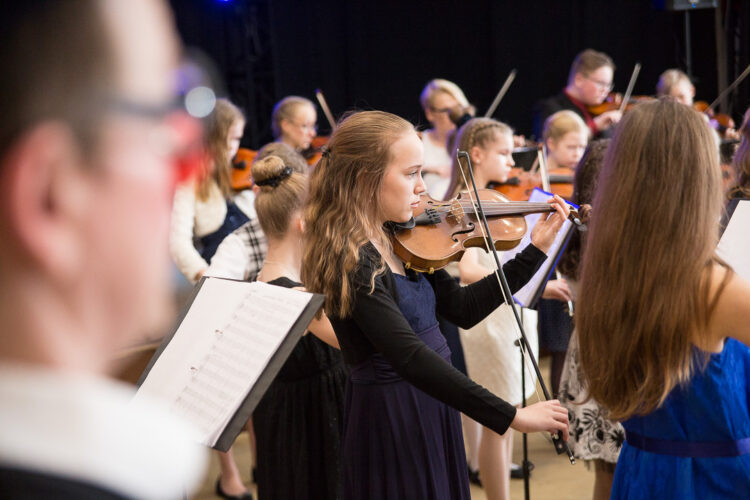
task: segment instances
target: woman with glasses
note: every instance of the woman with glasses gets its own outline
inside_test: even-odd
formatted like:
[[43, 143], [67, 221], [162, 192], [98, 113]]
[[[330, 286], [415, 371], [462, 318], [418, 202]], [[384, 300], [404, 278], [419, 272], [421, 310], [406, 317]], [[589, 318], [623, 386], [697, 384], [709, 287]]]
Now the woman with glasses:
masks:
[[309, 149], [313, 139], [317, 134], [317, 114], [314, 104], [307, 98], [296, 96], [289, 96], [284, 98], [275, 105], [272, 114], [272, 121], [271, 125], [274, 141], [286, 144], [299, 153]]
[[545, 120], [551, 115], [560, 110], [570, 110], [576, 113], [585, 121], [591, 132], [593, 138], [609, 135], [609, 130], [621, 119], [621, 113], [616, 110], [610, 111], [594, 116], [588, 111], [588, 107], [598, 105], [604, 102], [613, 87], [613, 75], [615, 66], [611, 58], [603, 52], [599, 52], [592, 49], [586, 49], [577, 55], [571, 66], [567, 85], [558, 95], [542, 100], [535, 106], [534, 115], [534, 133], [535, 137], [541, 137]]

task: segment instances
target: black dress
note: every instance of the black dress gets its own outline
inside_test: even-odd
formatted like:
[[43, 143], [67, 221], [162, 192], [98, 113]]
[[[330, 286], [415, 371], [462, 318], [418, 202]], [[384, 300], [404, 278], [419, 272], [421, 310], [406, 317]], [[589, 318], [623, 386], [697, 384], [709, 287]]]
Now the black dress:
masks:
[[[469, 487], [458, 410], [500, 434], [505, 432], [515, 416], [516, 409], [473, 382], [449, 364], [450, 351], [440, 330], [435, 314], [440, 313], [459, 327], [470, 328], [502, 303], [502, 294], [494, 274], [463, 288], [443, 270], [430, 275], [407, 272], [407, 276], [394, 275], [389, 269], [375, 278], [375, 289], [370, 293], [370, 276], [380, 256], [369, 243], [361, 251], [359, 268], [353, 276], [356, 293], [353, 313], [347, 318], [330, 317], [350, 371], [347, 387], [343, 452], [344, 499], [469, 499]], [[504, 266], [512, 291], [518, 290], [533, 274], [546, 256], [532, 245]]]
[[[277, 499], [293, 500], [338, 498], [340, 479], [340, 446], [346, 373], [340, 352], [309, 333], [302, 337], [253, 413], [253, 423], [256, 436], [257, 462], [256, 476], [259, 500]], [[269, 283], [291, 288], [301, 285], [286, 278], [279, 278]]]

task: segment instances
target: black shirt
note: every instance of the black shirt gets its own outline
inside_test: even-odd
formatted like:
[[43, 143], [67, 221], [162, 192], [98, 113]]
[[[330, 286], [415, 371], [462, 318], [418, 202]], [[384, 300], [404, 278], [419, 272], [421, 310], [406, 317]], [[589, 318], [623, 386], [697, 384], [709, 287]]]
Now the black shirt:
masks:
[[[374, 278], [375, 289], [370, 293], [370, 278], [379, 263], [380, 256], [372, 244], [367, 244], [360, 251], [359, 265], [353, 275], [353, 285], [355, 292], [353, 313], [347, 318], [330, 317], [346, 362], [351, 365], [359, 364], [375, 353], [380, 353], [401, 377], [427, 394], [466, 414], [483, 425], [501, 434], [505, 432], [515, 416], [516, 408], [495, 396], [454, 368], [418, 338], [399, 309], [393, 274], [389, 269]], [[501, 288], [494, 273], [470, 285], [461, 287], [445, 270], [440, 270], [431, 275], [425, 275], [435, 293], [437, 312], [451, 322], [466, 329], [475, 325], [504, 302]], [[517, 291], [531, 278], [547, 256], [533, 245], [529, 245], [503, 267], [512, 292]]]

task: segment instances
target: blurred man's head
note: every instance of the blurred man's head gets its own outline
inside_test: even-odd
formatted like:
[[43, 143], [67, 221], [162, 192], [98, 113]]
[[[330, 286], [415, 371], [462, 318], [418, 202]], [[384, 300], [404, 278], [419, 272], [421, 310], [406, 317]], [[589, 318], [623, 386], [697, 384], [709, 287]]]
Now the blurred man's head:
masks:
[[29, 0], [2, 6], [3, 50], [0, 55], [4, 76], [0, 81], [0, 102], [5, 103], [0, 118], [0, 246], [0, 319], [28, 333], [10, 332], [0, 342], [0, 358], [51, 364], [73, 369], [104, 369], [91, 355], [105, 353], [134, 340], [134, 336], [164, 325], [170, 313], [169, 264], [166, 238], [175, 173], [170, 160], [172, 141], [162, 113], [173, 101], [173, 74], [179, 49], [166, 6], [159, 0], [65, 0]]

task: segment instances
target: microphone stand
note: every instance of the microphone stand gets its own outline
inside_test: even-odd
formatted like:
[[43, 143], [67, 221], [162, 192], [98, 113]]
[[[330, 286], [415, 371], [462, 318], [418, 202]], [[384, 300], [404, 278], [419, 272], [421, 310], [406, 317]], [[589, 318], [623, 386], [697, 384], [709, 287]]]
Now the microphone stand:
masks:
[[[481, 222], [495, 261], [496, 267], [495, 273], [501, 286], [505, 301], [512, 309], [516, 323], [519, 329], [520, 335], [518, 340], [521, 344], [522, 355], [525, 348], [540, 384], [543, 393], [546, 400], [552, 400], [551, 396], [545, 384], [536, 360], [532, 353], [530, 345], [528, 341], [507, 280], [499, 260], [498, 254], [491, 239], [491, 235], [485, 213], [482, 207], [469, 155], [466, 151], [457, 150], [456, 155], [460, 166], [461, 158], [465, 159], [475, 197], [472, 201], [477, 217]], [[571, 465], [575, 465], [575, 459], [572, 452], [562, 437], [562, 431], [558, 431], [556, 435], [551, 438], [557, 455], [567, 453]], [[528, 492], [527, 481], [525, 481], [526, 493], [528, 499]], [[523, 473], [528, 479], [528, 470]]]

